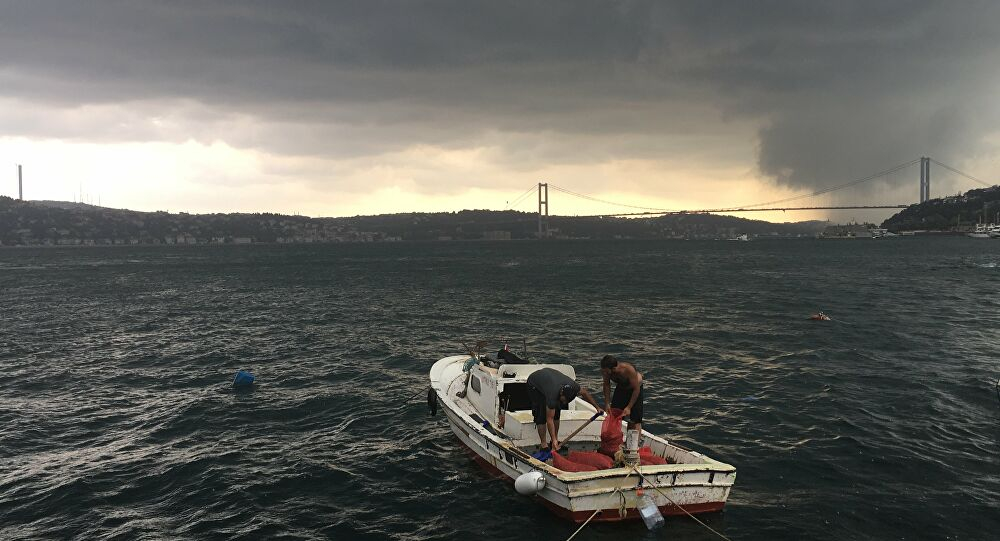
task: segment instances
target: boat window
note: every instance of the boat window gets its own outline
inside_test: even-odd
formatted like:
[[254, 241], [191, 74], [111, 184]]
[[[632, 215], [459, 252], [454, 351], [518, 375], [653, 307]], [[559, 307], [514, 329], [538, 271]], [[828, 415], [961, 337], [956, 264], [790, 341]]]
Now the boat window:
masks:
[[476, 376], [472, 376], [471, 381], [471, 386], [474, 392], [481, 393], [481, 383], [478, 377]]
[[500, 403], [506, 411], [518, 411], [531, 409], [531, 404], [526, 383], [507, 383], [503, 385], [503, 389], [500, 395]]

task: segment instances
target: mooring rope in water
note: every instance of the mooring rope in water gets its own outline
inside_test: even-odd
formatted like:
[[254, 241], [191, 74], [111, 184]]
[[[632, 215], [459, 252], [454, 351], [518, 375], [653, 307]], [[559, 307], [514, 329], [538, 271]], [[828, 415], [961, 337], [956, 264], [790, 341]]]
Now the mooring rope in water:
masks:
[[601, 509], [597, 509], [569, 538], [565, 541], [570, 541], [590, 522], [595, 516], [601, 512]]
[[426, 393], [428, 388], [429, 387], [421, 387], [419, 390], [408, 398], [401, 402], [401, 404], [405, 404], [422, 393]]
[[429, 387], [421, 387], [419, 391], [399, 403], [400, 405], [388, 411], [380, 413], [376, 413], [373, 415], [381, 415], [394, 414], [402, 410], [407, 407], [408, 403], [418, 396], [423, 393], [427, 393]]
[[[624, 494], [620, 487], [614, 490], [612, 494], [618, 493], [621, 498], [621, 503], [619, 509], [620, 515], [623, 519], [627, 511]], [[570, 541], [596, 516], [602, 512], [602, 509], [598, 508], [594, 512], [566, 541]], [[632, 474], [628, 473], [625, 479]]]
[[639, 472], [636, 466], [631, 466], [640, 477], [644, 481], [658, 492], [672, 504], [677, 507], [695, 521], [726, 541], [731, 541], [725, 535], [712, 528], [696, 517], [674, 501], [655, 485], [649, 482], [643, 474]]

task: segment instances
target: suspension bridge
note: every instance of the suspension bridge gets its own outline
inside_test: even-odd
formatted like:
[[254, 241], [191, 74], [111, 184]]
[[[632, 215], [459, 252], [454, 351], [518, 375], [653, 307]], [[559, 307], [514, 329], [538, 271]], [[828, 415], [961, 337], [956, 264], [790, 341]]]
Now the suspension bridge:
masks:
[[506, 206], [511, 209], [525, 201], [527, 197], [537, 189], [538, 207], [539, 237], [547, 236], [549, 211], [549, 187], [555, 191], [569, 196], [626, 210], [578, 217], [587, 218], [651, 216], [685, 214], [721, 214], [778, 211], [901, 209], [911, 206], [912, 204], [813, 206], [793, 205], [789, 204], [829, 194], [885, 178], [892, 174], [919, 164], [919, 204], [931, 200], [931, 163], [949, 172], [986, 187], [993, 187], [996, 183], [990, 183], [950, 166], [928, 157], [920, 157], [873, 174], [841, 184], [825, 188], [809, 193], [777, 200], [727, 207], [696, 209], [666, 209], [641, 206], [611, 201], [576, 192], [550, 183], [540, 183], [531, 187]]

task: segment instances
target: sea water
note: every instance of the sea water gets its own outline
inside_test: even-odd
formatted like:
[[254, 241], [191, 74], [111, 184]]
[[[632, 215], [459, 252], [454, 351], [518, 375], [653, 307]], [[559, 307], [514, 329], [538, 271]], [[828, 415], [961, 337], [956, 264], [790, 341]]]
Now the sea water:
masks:
[[[915, 238], [852, 241], [413, 243], [293, 246], [205, 246], [0, 249], [0, 539], [116, 539], [507, 539], [525, 536], [565, 540], [576, 528], [479, 468], [459, 446], [442, 414], [430, 418], [425, 400], [429, 366], [439, 357], [464, 353], [463, 343], [506, 337], [538, 361], [573, 363], [581, 383], [600, 395], [599, 359], [609, 353], [636, 364], [646, 380], [643, 428], [738, 468], [726, 511], [699, 517], [732, 539], [983, 539], [1000, 530], [1000, 406], [994, 386], [1000, 374], [1000, 241]], [[649, 534], [640, 520], [625, 524], [589, 524], [579, 539], [640, 539]], [[670, 516], [671, 536], [680, 539], [715, 538], [690, 519]], [[233, 374], [242, 368], [257, 376], [252, 391], [232, 392]], [[820, 309], [834, 319], [824, 323], [805, 319]]]

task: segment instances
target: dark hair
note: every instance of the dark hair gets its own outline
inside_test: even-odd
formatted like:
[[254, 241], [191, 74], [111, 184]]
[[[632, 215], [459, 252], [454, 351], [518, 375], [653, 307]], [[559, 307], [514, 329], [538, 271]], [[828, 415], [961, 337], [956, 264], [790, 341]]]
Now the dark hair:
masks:
[[561, 386], [560, 391], [561, 395], [566, 398], [567, 403], [572, 401], [579, 394], [580, 388], [579, 384], [575, 383], [568, 383]]
[[601, 363], [601, 369], [611, 369], [616, 367], [618, 363], [617, 359], [611, 355], [607, 355], [602, 358]]

